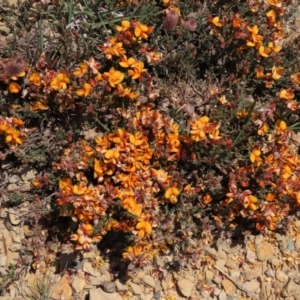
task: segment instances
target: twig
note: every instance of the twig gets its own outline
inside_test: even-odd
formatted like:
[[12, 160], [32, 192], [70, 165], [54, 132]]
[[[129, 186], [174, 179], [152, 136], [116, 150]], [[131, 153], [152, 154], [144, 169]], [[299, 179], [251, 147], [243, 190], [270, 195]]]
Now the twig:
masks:
[[213, 267], [223, 274], [226, 277], [236, 285], [238, 289], [239, 289], [244, 292], [249, 296], [253, 295], [254, 293], [249, 291], [242, 286], [235, 280], [230, 276], [222, 270], [216, 266], [214, 265]]

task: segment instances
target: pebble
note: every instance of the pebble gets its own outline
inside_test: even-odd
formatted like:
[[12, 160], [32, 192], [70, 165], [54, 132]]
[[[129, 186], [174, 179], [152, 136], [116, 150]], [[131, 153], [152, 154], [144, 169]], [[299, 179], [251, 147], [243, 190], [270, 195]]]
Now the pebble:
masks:
[[298, 252], [300, 249], [300, 240], [298, 237], [295, 243], [295, 247]]
[[139, 295], [142, 294], [143, 290], [142, 292], [141, 286], [132, 282], [130, 282], [129, 285], [131, 289], [133, 294], [135, 295]]
[[278, 269], [275, 274], [276, 279], [280, 281], [281, 282], [286, 283], [288, 281], [289, 277], [282, 271]]
[[286, 242], [286, 249], [289, 251], [294, 251], [295, 249], [295, 247], [293, 241], [290, 239], [289, 238]]
[[274, 249], [272, 245], [266, 242], [264, 242], [257, 246], [257, 250], [256, 255], [257, 253], [257, 258], [261, 261], [266, 261], [271, 258], [273, 257], [274, 253]]
[[9, 211], [9, 219], [11, 224], [15, 226], [19, 225], [21, 222], [21, 218], [18, 217], [14, 211]]
[[84, 280], [80, 278], [77, 277], [73, 280], [72, 285], [72, 286], [75, 292], [77, 293], [81, 292], [84, 288], [86, 284], [85, 280]]
[[255, 263], [257, 258], [255, 252], [251, 251], [252, 250], [247, 250], [246, 255], [246, 261], [253, 264]]
[[229, 275], [234, 279], [238, 279], [241, 273], [239, 270], [229, 270]]
[[67, 276], [63, 276], [58, 284], [54, 286], [54, 289], [51, 295], [51, 299], [53, 300], [70, 299], [71, 299], [72, 295], [72, 289], [70, 285], [69, 286], [69, 281]]
[[225, 251], [221, 250], [219, 250], [218, 253], [218, 258], [226, 261], [227, 259], [227, 255]]
[[220, 259], [216, 261], [216, 266], [221, 269], [224, 270], [225, 264], [226, 264], [226, 260]]
[[207, 270], [205, 274], [206, 282], [206, 284], [210, 284], [211, 283], [214, 276], [214, 272], [210, 270]]
[[258, 292], [258, 291], [260, 287], [260, 283], [256, 280], [250, 280], [252, 281], [248, 281], [243, 284], [242, 287], [250, 292]]
[[123, 291], [127, 291], [128, 289], [126, 285], [122, 283], [121, 283], [119, 279], [118, 278], [115, 282], [117, 291], [119, 292]]
[[183, 278], [184, 279], [179, 279], [177, 282], [177, 286], [183, 296], [188, 297], [190, 297], [192, 290], [194, 286], [194, 283], [187, 279]]
[[154, 293], [153, 298], [159, 300], [161, 297], [161, 291], [158, 291]]
[[290, 280], [284, 287], [282, 292], [282, 296], [285, 298], [293, 296], [299, 293], [300, 289], [300, 286], [296, 284], [293, 280]]
[[265, 271], [265, 275], [269, 277], [274, 278], [275, 277], [275, 273], [273, 269], [269, 268], [269, 269]]
[[101, 289], [91, 289], [89, 293], [89, 300], [122, 300], [122, 297], [117, 293], [106, 293]]
[[147, 286], [149, 286], [153, 288], [155, 287], [155, 281], [152, 276], [148, 275], [146, 275], [142, 278], [142, 282]]
[[231, 259], [228, 259], [226, 262], [225, 267], [227, 267], [229, 269], [236, 269], [237, 268], [237, 264]]
[[236, 286], [229, 280], [227, 279], [223, 279], [221, 283], [227, 295], [232, 295], [234, 294], [236, 290]]
[[101, 276], [100, 272], [95, 270], [92, 265], [91, 262], [85, 261], [83, 265], [83, 271], [91, 275], [96, 277], [100, 277]]
[[109, 271], [107, 269], [108, 267], [104, 265], [101, 265], [99, 268], [99, 270], [104, 277], [105, 277], [107, 281], [111, 281], [111, 275]]
[[89, 276], [88, 283], [91, 285], [96, 286], [100, 286], [105, 280], [106, 279], [102, 276], [95, 277], [93, 276]]
[[107, 293], [112, 293], [116, 292], [116, 284], [113, 282], [105, 281], [107, 282], [103, 282], [101, 285], [101, 286], [104, 292], [105, 291]]
[[227, 300], [227, 296], [225, 292], [226, 291], [221, 291], [221, 292], [218, 297], [219, 300]]
[[248, 270], [250, 271], [245, 271], [242, 273], [244, 278], [245, 278], [246, 281], [251, 281], [249, 280], [255, 279], [260, 276], [260, 271], [256, 270]]

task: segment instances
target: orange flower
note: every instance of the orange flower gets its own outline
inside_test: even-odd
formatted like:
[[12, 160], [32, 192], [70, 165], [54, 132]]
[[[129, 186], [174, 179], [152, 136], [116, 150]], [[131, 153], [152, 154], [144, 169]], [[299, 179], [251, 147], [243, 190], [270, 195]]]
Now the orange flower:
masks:
[[275, 80], [279, 80], [282, 76], [283, 72], [283, 68], [281, 67], [277, 67], [273, 66], [272, 69], [272, 78]]
[[282, 5], [282, 0], [267, 0], [268, 4], [271, 5], [278, 7], [281, 7]]
[[6, 132], [6, 139], [5, 139], [7, 143], [10, 143], [15, 146], [18, 144], [22, 144], [22, 141], [20, 132], [14, 128], [10, 127], [12, 128], [7, 129]]
[[213, 24], [218, 27], [222, 27], [222, 23], [220, 22], [220, 18], [217, 16], [213, 18], [212, 21]]
[[289, 100], [289, 101], [294, 99], [295, 95], [290, 89], [281, 89], [279, 94], [279, 98], [287, 100]]
[[269, 26], [273, 26], [276, 20], [276, 13], [273, 9], [269, 11], [266, 14], [268, 22], [268, 24]]
[[141, 221], [136, 225], [136, 229], [138, 230], [138, 236], [140, 237], [144, 237], [145, 234], [147, 234], [151, 233], [152, 229], [152, 225], [148, 222], [143, 220]]
[[297, 85], [299, 85], [300, 83], [300, 72], [298, 73], [292, 74], [290, 77], [291, 82]]
[[240, 28], [241, 24], [241, 20], [242, 21], [240, 17], [237, 16], [233, 18], [233, 27], [236, 28]]
[[155, 170], [157, 169], [152, 169], [152, 173], [157, 181], [161, 184], [163, 184], [168, 183], [168, 182], [170, 178], [170, 177], [167, 172], [166, 173], [163, 169]]
[[124, 54], [121, 58], [121, 62], [118, 63], [122, 66], [122, 67], [127, 68], [131, 67], [136, 61], [133, 57], [127, 58], [126, 54], [125, 56]]
[[135, 132], [135, 135], [130, 134], [129, 139], [130, 143], [135, 146], [140, 146], [143, 142], [142, 134], [141, 132], [137, 132], [136, 134]]
[[122, 20], [121, 23], [121, 27], [120, 25], [116, 25], [116, 29], [118, 32], [122, 32], [127, 30], [129, 29], [131, 25], [130, 26], [130, 21], [126, 20]]
[[151, 33], [148, 31], [151, 31], [151, 27], [147, 27], [149, 26], [143, 24], [139, 22], [137, 22], [134, 24], [135, 30], [134, 28], [134, 33], [136, 37], [141, 37], [143, 39], [147, 39], [148, 37], [148, 33]]
[[57, 74], [50, 84], [51, 88], [57, 91], [62, 89], [63, 90], [67, 89], [67, 84], [70, 83], [70, 79], [66, 74], [60, 73], [58, 74]]
[[291, 167], [289, 165], [285, 165], [282, 170], [282, 177], [283, 179], [287, 179], [291, 177], [293, 175], [293, 171]]
[[87, 191], [87, 187], [86, 186], [74, 185], [72, 189], [72, 192], [76, 195], [82, 195]]
[[86, 97], [90, 94], [92, 87], [89, 83], [84, 83], [83, 85], [83, 89], [78, 89], [76, 92], [77, 95], [80, 96]]
[[205, 127], [208, 123], [209, 122], [209, 118], [206, 116], [202, 116], [204, 117], [200, 117], [198, 120], [194, 120], [190, 121], [191, 129], [192, 140], [197, 142], [200, 140], [206, 139]]
[[136, 79], [140, 78], [142, 74], [143, 73], [147, 71], [147, 69], [144, 69], [144, 63], [140, 61], [138, 61], [131, 66], [134, 67], [134, 70], [128, 70], [128, 74], [132, 77], [133, 80]]
[[79, 62], [79, 67], [75, 68], [74, 72], [73, 70], [73, 75], [76, 76], [80, 76], [80, 77], [84, 75], [87, 71], [88, 69], [88, 65], [86, 63], [82, 62], [80, 64]]
[[114, 87], [123, 81], [124, 77], [124, 74], [119, 71], [114, 71], [116, 70], [112, 67], [109, 71], [110, 72], [105, 72], [104, 75], [106, 75], [108, 77], [108, 81], [111, 86]]
[[20, 92], [21, 88], [22, 87], [18, 86], [20, 85], [14, 82], [11, 82], [8, 88], [9, 92], [14, 94], [18, 94]]
[[279, 120], [277, 122], [276, 120], [275, 127], [278, 134], [279, 132], [279, 134], [286, 130], [287, 130], [288, 127], [285, 121]]
[[263, 136], [267, 131], [268, 133], [269, 127], [267, 123], [263, 123], [258, 130], [258, 135], [259, 135]]
[[266, 200], [270, 202], [271, 202], [275, 201], [276, 197], [275, 194], [271, 193], [268, 193], [265, 197]]
[[259, 78], [264, 78], [265, 76], [264, 72], [262, 71], [264, 71], [263, 67], [258, 67], [256, 71], [256, 77]]
[[259, 48], [259, 54], [264, 57], [268, 57], [271, 52], [271, 49], [267, 47], [261, 46]]
[[119, 97], [127, 97], [132, 100], [138, 97], [139, 93], [135, 92], [131, 92], [131, 89], [129, 88], [125, 88], [120, 84], [118, 84], [117, 89], [117, 93]]
[[247, 46], [253, 47], [258, 46], [260, 45], [263, 39], [263, 36], [257, 34], [259, 30], [257, 25], [252, 26], [254, 27], [249, 27], [248, 25], [247, 29], [251, 34], [251, 40], [247, 40]]
[[259, 166], [260, 166], [262, 161], [261, 157], [260, 159], [261, 151], [257, 148], [255, 147], [252, 151], [250, 155], [250, 160], [252, 163], [256, 162], [258, 167]]
[[208, 194], [206, 194], [203, 198], [203, 200], [205, 204], [209, 204], [212, 200], [212, 197]]
[[165, 194], [165, 198], [168, 199], [170, 199], [170, 202], [174, 204], [177, 203], [177, 197], [180, 193], [180, 191], [175, 187], [170, 187], [166, 190]]
[[34, 73], [31, 73], [29, 77], [29, 81], [35, 85], [39, 86], [41, 81], [41, 77], [40, 76], [37, 72], [32, 72]]
[[119, 158], [120, 154], [118, 150], [114, 149], [112, 149], [108, 150], [105, 154], [105, 160], [106, 158], [105, 162], [109, 162], [108, 161], [115, 163], [114, 164], [116, 163], [116, 159]]
[[12, 118], [12, 124], [13, 124], [17, 126], [22, 126], [26, 123], [20, 119], [16, 118]]
[[49, 109], [48, 101], [47, 100], [43, 100], [41, 101], [37, 101], [33, 103], [30, 104], [30, 108], [32, 111], [45, 110]]

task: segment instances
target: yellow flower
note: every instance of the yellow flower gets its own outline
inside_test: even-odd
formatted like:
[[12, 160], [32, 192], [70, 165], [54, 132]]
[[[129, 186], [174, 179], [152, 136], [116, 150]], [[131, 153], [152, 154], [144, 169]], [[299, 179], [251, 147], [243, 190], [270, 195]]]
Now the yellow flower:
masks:
[[290, 78], [291, 82], [297, 85], [299, 85], [300, 83], [300, 71], [299, 73], [295, 73], [290, 76]]
[[9, 92], [14, 94], [18, 94], [19, 93], [21, 89], [20, 85], [14, 82], [10, 83], [10, 84], [8, 88]]
[[140, 221], [136, 226], [137, 231], [138, 229], [138, 236], [140, 237], [144, 237], [145, 234], [147, 234], [151, 233], [152, 229], [152, 226], [149, 222], [145, 221], [141, 220], [143, 221]]
[[67, 89], [67, 84], [70, 83], [70, 79], [66, 74], [60, 73], [58, 74], [57, 74], [50, 84], [51, 88], [57, 91], [63, 89], [63, 90]]
[[80, 89], [76, 91], [76, 94], [79, 96], [87, 97], [90, 94], [92, 87], [89, 83], [84, 83], [83, 85], [83, 89]]
[[248, 25], [247, 29], [250, 33], [251, 31], [251, 41], [248, 40], [247, 42], [247, 46], [253, 47], [256, 46], [260, 46], [261, 43], [263, 39], [263, 36], [257, 34], [259, 30], [257, 25], [252, 26], [254, 27], [249, 27]]
[[117, 92], [118, 96], [123, 97], [127, 97], [132, 100], [138, 97], [139, 94], [136, 92], [131, 92], [131, 89], [129, 88], [125, 88], [120, 84], [118, 84], [117, 88]]
[[138, 61], [131, 66], [134, 67], [134, 69], [132, 70], [128, 70], [128, 74], [132, 77], [133, 81], [135, 79], [141, 78], [139, 77], [143, 74], [142, 73], [147, 71], [147, 69], [144, 69], [144, 63], [140, 61]]
[[267, 123], [264, 123], [263, 126], [262, 124], [258, 130], [258, 135], [262, 135], [261, 136], [265, 134], [267, 131], [268, 133], [269, 127]]
[[126, 20], [122, 20], [121, 23], [121, 27], [120, 25], [116, 25], [116, 29], [118, 32], [122, 32], [128, 30], [130, 27], [130, 21]]
[[122, 67], [127, 68], [131, 67], [136, 61], [135, 59], [131, 57], [129, 58], [128, 59], [126, 55], [123, 55], [121, 58], [121, 62], [118, 63], [122, 66]]
[[279, 94], [279, 98], [287, 100], [293, 100], [295, 96], [295, 94], [291, 91], [288, 89], [281, 89]]
[[72, 189], [72, 192], [76, 195], [82, 195], [87, 191], [87, 187], [86, 186], [74, 185]]
[[137, 132], [136, 134], [135, 132], [135, 135], [130, 134], [129, 139], [130, 143], [134, 145], [135, 146], [139, 146], [143, 143], [142, 134], [141, 132]]
[[143, 24], [139, 22], [136, 22], [135, 26], [134, 33], [136, 37], [140, 37], [144, 39], [147, 39], [148, 37], [148, 30], [149, 30], [148, 26]]
[[271, 52], [271, 49], [267, 47], [261, 46], [259, 48], [259, 54], [264, 57], [268, 57]]
[[256, 162], [257, 164], [258, 167], [261, 164], [262, 160], [260, 157], [261, 153], [261, 152], [258, 148], [254, 148], [251, 153], [250, 156], [250, 160], [252, 163]]
[[218, 27], [222, 27], [222, 23], [220, 22], [220, 18], [217, 16], [213, 18], [212, 21], [213, 24]]
[[283, 71], [283, 67], [277, 67], [273, 66], [272, 69], [272, 77], [274, 80], [278, 80], [282, 77]]
[[87, 71], [88, 69], [88, 65], [86, 63], [82, 62], [80, 64], [79, 62], [79, 67], [75, 68], [74, 72], [73, 70], [73, 75], [76, 76], [80, 76], [84, 75]]
[[258, 208], [258, 206], [256, 204], [258, 201], [257, 197], [256, 197], [252, 195], [249, 195], [245, 197], [244, 202], [243, 204], [245, 208], [249, 208], [251, 210], [257, 210]]
[[123, 81], [124, 77], [124, 74], [119, 71], [114, 71], [116, 70], [112, 67], [109, 71], [110, 72], [105, 72], [104, 75], [106, 75], [108, 77], [108, 81], [111, 86], [114, 87]]
[[165, 198], [168, 199], [170, 199], [170, 202], [174, 204], [177, 203], [177, 197], [180, 193], [180, 191], [175, 187], [170, 187], [166, 190], [165, 194]]
[[118, 150], [114, 149], [112, 149], [108, 150], [105, 154], [105, 159], [108, 161], [112, 161], [110, 162], [116, 163], [116, 159], [119, 158], [120, 154]]
[[6, 139], [5, 139], [7, 143], [10, 143], [14, 145], [18, 144], [22, 144], [21, 135], [19, 131], [14, 128], [10, 127], [12, 128], [7, 129], [6, 132]]
[[279, 120], [277, 122], [276, 120], [275, 127], [278, 134], [279, 132], [279, 134], [286, 130], [288, 127], [285, 121]]

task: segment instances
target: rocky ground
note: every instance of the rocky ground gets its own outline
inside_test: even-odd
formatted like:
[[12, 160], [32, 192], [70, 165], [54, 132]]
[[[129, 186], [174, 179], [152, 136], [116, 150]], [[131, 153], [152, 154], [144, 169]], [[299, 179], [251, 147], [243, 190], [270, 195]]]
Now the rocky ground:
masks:
[[[42, 262], [37, 272], [24, 274], [17, 282], [9, 282], [6, 290], [2, 292], [0, 300], [12, 299], [17, 300], [25, 299], [35, 291], [41, 292], [45, 286], [45, 294], [50, 294], [50, 298], [30, 298], [34, 299], [49, 299], [56, 300], [69, 299], [112, 300], [131, 299], [135, 300], [170, 299], [216, 299], [223, 300], [252, 299], [271, 300], [280, 299], [295, 300], [300, 299], [300, 274], [299, 270], [300, 254], [300, 221], [292, 218], [283, 234], [272, 232], [255, 235], [247, 233], [237, 241], [230, 238], [219, 238], [214, 242], [206, 236], [201, 242], [202, 250], [186, 263], [178, 260], [175, 255], [170, 254], [155, 258], [153, 264], [142, 269], [133, 270], [125, 276], [112, 271], [117, 269], [121, 261], [116, 259], [109, 262], [102, 259], [96, 247], [89, 252], [83, 254], [83, 258], [77, 261], [76, 257], [66, 249], [47, 270], [45, 262]], [[28, 230], [27, 226], [23, 226], [22, 220], [19, 216], [26, 214], [26, 204], [23, 203], [19, 210], [5, 209], [1, 210], [0, 233], [0, 272], [2, 276], [7, 274], [7, 268], [10, 264], [14, 264], [18, 258], [21, 247], [21, 239], [26, 238]], [[70, 262], [74, 262], [71, 268], [65, 268]]]

